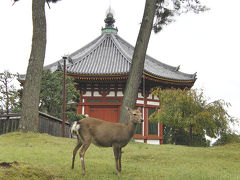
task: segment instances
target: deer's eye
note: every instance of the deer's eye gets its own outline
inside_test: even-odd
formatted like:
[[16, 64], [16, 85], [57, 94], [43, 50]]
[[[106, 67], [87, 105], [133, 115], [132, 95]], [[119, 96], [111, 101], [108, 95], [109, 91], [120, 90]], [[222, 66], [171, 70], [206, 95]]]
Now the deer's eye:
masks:
[[133, 114], [135, 116], [138, 114]]

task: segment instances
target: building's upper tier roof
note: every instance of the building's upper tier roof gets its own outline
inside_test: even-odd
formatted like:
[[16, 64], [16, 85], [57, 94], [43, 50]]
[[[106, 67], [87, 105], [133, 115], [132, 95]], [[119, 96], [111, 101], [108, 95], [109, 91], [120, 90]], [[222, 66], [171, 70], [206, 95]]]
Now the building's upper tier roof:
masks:
[[[67, 57], [71, 60], [67, 63], [67, 73], [78, 75], [100, 75], [98, 76], [107, 75], [121, 75], [128, 74], [131, 66], [134, 47], [117, 35], [117, 30], [114, 25], [115, 20], [107, 19], [112, 17], [107, 15], [105, 28], [102, 29], [102, 34], [94, 40], [82, 48], [74, 52]], [[166, 80], [183, 81], [190, 81], [194, 82], [196, 79], [196, 74], [187, 74], [179, 71], [179, 67], [174, 67], [163, 63], [147, 55], [146, 56], [144, 67], [144, 71], [145, 73], [157, 78], [161, 78]], [[62, 59], [56, 62], [45, 67], [45, 68], [55, 70], [59, 67], [59, 63], [62, 67]]]

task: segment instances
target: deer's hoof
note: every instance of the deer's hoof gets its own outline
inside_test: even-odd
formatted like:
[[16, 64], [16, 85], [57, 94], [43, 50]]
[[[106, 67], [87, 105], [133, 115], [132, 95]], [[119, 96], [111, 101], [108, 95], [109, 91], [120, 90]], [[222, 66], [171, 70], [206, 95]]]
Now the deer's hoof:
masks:
[[82, 175], [85, 176], [86, 172], [84, 172], [86, 171], [82, 172]]
[[121, 176], [121, 172], [117, 171], [116, 172], [117, 176], [120, 177]]

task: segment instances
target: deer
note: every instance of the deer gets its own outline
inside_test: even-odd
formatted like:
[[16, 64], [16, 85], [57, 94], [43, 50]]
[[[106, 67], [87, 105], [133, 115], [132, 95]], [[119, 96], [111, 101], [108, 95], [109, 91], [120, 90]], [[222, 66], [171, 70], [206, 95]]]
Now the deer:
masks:
[[143, 122], [142, 115], [140, 108], [136, 109], [127, 108], [129, 115], [129, 120], [128, 124], [124, 124], [109, 122], [102, 120], [90, 117], [85, 118], [74, 122], [71, 128], [71, 133], [76, 133], [77, 137], [77, 144], [73, 150], [72, 165], [72, 169], [74, 169], [74, 164], [76, 153], [80, 148], [80, 152], [79, 152], [82, 170], [82, 174], [85, 175], [86, 171], [85, 170], [84, 155], [92, 142], [95, 146], [106, 147], [112, 147], [114, 152], [116, 168], [116, 173], [119, 177], [121, 173], [121, 164], [122, 148], [127, 145], [135, 133], [137, 128], [137, 124]]

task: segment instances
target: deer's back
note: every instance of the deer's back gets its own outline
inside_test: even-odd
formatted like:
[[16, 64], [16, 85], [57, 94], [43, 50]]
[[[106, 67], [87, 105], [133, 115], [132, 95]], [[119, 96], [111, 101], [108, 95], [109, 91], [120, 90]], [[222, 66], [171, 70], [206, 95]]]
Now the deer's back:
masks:
[[91, 137], [91, 141], [96, 145], [106, 147], [110, 147], [114, 144], [118, 144], [121, 146], [125, 146], [128, 142], [130, 139], [128, 131], [127, 126], [122, 124], [116, 123], [108, 122], [94, 118], [89, 118], [91, 117], [80, 120], [80, 135], [83, 136], [83, 139], [90, 139]]

